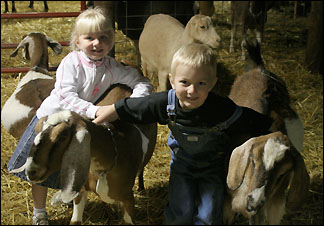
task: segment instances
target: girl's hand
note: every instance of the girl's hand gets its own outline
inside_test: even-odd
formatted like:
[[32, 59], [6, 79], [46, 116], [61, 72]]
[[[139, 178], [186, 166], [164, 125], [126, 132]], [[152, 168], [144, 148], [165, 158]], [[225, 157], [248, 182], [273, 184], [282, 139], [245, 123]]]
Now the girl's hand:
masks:
[[95, 124], [100, 124], [106, 121], [109, 122], [110, 122], [114, 121], [118, 119], [118, 115], [115, 109], [114, 104], [110, 105], [100, 106], [96, 113], [96, 118], [91, 122], [97, 123]]

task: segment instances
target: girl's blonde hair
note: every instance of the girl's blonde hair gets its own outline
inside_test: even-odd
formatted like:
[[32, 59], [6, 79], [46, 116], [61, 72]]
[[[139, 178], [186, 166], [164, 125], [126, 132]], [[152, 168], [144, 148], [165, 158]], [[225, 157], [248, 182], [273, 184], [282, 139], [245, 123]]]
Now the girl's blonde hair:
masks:
[[113, 47], [115, 39], [115, 33], [113, 29], [111, 20], [105, 16], [104, 11], [101, 7], [96, 7], [92, 9], [88, 9], [81, 13], [76, 19], [73, 31], [71, 36], [71, 40], [70, 45], [72, 49], [78, 51], [79, 49], [76, 44], [76, 41], [79, 37], [81, 35], [87, 34], [95, 32], [103, 32], [107, 34], [110, 38], [111, 49]]
[[171, 71], [172, 79], [174, 79], [176, 69], [179, 64], [182, 64], [197, 68], [203, 65], [205, 65], [210, 66], [211, 72], [212, 77], [210, 78], [212, 79], [216, 78], [217, 74], [217, 60], [216, 56], [213, 51], [208, 45], [204, 44], [194, 43], [190, 43], [179, 48], [175, 54], [174, 54], [171, 65]]

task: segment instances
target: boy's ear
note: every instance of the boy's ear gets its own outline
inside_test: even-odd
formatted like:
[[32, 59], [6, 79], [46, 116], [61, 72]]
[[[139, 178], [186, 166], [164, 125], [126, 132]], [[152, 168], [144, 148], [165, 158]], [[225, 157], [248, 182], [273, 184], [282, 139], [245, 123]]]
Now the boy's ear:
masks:
[[174, 89], [174, 83], [172, 78], [172, 74], [170, 72], [169, 74], [169, 79], [172, 89]]

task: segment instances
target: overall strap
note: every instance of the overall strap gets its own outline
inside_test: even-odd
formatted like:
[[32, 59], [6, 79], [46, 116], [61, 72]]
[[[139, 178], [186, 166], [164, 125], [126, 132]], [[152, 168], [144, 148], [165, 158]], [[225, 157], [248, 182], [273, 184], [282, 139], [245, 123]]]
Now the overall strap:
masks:
[[168, 92], [168, 98], [167, 113], [171, 122], [175, 122], [176, 113], [175, 112], [175, 93], [176, 93], [174, 89], [170, 89]]
[[229, 118], [225, 121], [221, 123], [220, 123], [215, 126], [211, 128], [210, 127], [210, 131], [216, 131], [214, 130], [219, 131], [224, 130], [228, 128], [241, 116], [242, 112], [243, 112], [242, 107], [241, 107], [237, 105], [235, 111], [230, 118]]

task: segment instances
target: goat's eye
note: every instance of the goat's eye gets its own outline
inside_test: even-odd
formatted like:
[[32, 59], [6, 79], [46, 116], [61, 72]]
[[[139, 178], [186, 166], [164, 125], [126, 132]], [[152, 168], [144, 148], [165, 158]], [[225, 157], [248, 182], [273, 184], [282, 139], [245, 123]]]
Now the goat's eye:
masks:
[[201, 29], [205, 29], [206, 27], [203, 25], [200, 26]]

